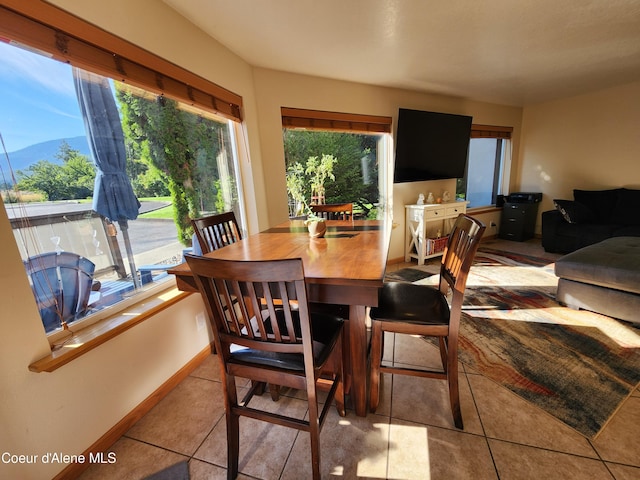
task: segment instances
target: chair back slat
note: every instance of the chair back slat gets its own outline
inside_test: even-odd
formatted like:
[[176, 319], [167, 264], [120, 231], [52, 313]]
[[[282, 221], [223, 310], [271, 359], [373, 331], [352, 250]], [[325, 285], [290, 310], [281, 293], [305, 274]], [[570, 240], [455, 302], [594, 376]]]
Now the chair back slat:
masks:
[[449, 240], [442, 257], [440, 276], [441, 282], [441, 290], [445, 287], [444, 282], [453, 290], [454, 294], [462, 295], [465, 291], [467, 279], [470, 269], [484, 231], [485, 227], [481, 222], [474, 218], [460, 213], [449, 236]]
[[243, 239], [234, 213], [232, 211], [191, 220], [192, 224], [201, 250], [203, 254], [213, 251], [236, 242]]
[[327, 220], [348, 220], [353, 219], [353, 203], [343, 203], [341, 204], [331, 204], [311, 205], [312, 212], [318, 216]]
[[187, 255], [186, 259], [203, 295], [214, 331], [215, 340], [221, 342], [216, 347], [227, 353], [231, 344], [243, 345], [275, 352], [302, 352], [303, 338], [311, 346], [311, 334], [304, 276], [301, 259], [292, 259], [268, 261], [232, 261]]

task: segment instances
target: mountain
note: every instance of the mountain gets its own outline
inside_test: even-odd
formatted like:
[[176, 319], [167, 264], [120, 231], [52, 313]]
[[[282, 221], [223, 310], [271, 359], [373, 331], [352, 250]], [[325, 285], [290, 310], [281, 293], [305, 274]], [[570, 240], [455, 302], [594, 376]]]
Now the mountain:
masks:
[[[91, 158], [89, 147], [85, 136], [77, 136], [79, 137], [57, 139], [35, 144], [13, 152], [7, 152], [13, 171], [26, 170], [32, 164], [40, 160], [46, 160], [50, 162], [59, 164], [62, 162], [54, 156], [60, 152], [60, 146], [64, 140], [71, 148]], [[2, 165], [6, 165], [6, 161], [3, 157]]]

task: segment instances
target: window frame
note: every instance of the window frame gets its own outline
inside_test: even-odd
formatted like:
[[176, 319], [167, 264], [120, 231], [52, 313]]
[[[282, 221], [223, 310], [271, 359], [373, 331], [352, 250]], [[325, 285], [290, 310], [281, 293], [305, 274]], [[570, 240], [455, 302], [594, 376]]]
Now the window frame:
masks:
[[393, 185], [393, 170], [392, 135], [392, 117], [386, 116], [336, 112], [286, 107], [281, 107], [282, 129], [320, 131], [340, 133], [348, 133], [366, 135], [379, 135], [378, 144], [378, 157], [381, 167], [378, 174], [379, 216], [389, 216], [393, 209], [392, 197]]
[[[471, 209], [483, 209], [489, 207], [495, 207], [497, 202], [497, 196], [508, 190], [508, 180], [510, 175], [511, 161], [511, 140], [514, 127], [477, 124], [473, 124], [471, 129], [470, 142], [474, 139], [495, 139], [499, 141], [496, 149], [496, 153], [494, 161], [494, 166], [492, 186], [492, 203], [488, 205], [482, 205], [471, 207]], [[465, 170], [465, 179], [467, 179], [469, 166], [469, 158]], [[468, 181], [465, 187], [465, 196], [467, 191]]]
[[[245, 224], [243, 184], [237, 141], [242, 134], [242, 97], [193, 73], [41, 0], [22, 1], [18, 0], [3, 0], [0, 10], [0, 36], [2, 40], [40, 53], [62, 62], [85, 69], [175, 100], [227, 119], [232, 142], [231, 148], [237, 165], [237, 185], [241, 214], [240, 223]], [[74, 323], [76, 334], [69, 338], [69, 331], [57, 330], [45, 335], [52, 346], [52, 355], [30, 366], [31, 371], [52, 371], [77, 357], [187, 296], [177, 291], [173, 282], [164, 282], [144, 290], [138, 295], [111, 308]], [[69, 345], [74, 338], [82, 338], [83, 349], [75, 349], [74, 353], [61, 347]], [[131, 315], [124, 315], [125, 311], [132, 311]]]
[[242, 97], [162, 58], [41, 0], [32, 0], [25, 2], [18, 0], [3, 0], [0, 10], [0, 36], [46, 53], [58, 60], [144, 89], [159, 95], [165, 95], [181, 102], [196, 106], [235, 121], [241, 122]]

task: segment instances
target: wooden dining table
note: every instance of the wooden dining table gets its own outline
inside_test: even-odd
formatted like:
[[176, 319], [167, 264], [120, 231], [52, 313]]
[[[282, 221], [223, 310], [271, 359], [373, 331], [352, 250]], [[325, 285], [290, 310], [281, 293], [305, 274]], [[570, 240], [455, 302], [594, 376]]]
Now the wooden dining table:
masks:
[[[308, 300], [313, 303], [331, 305], [341, 305], [348, 314], [345, 356], [347, 388], [357, 415], [365, 417], [367, 408], [367, 363], [368, 347], [366, 317], [366, 307], [377, 306], [379, 289], [383, 285], [391, 230], [390, 222], [379, 220], [367, 220], [327, 221], [327, 230], [323, 238], [311, 238], [303, 220], [292, 220], [247, 237], [238, 242], [207, 254], [208, 257], [233, 260], [270, 260], [284, 258], [302, 258], [308, 290]], [[183, 263], [167, 272], [175, 275], [177, 286], [182, 291], [197, 291], [196, 284], [187, 264]]]

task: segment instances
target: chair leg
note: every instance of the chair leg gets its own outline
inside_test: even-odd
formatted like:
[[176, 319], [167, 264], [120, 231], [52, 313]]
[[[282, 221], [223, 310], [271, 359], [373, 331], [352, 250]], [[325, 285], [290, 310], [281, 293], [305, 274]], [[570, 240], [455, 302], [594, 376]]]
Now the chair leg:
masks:
[[439, 347], [442, 365], [444, 371], [447, 372], [448, 366], [448, 351], [447, 342], [445, 337], [438, 337]]
[[381, 323], [377, 321], [372, 321], [371, 355], [370, 364], [370, 381], [369, 404], [369, 409], [371, 413], [375, 413], [379, 402], [380, 374], [380, 365], [382, 358], [382, 337], [384, 334]]
[[227, 440], [227, 454], [228, 458], [227, 475], [228, 480], [235, 480], [238, 475], [239, 453], [239, 416], [228, 412], [226, 416]]
[[227, 454], [228, 458], [227, 471], [227, 480], [235, 480], [238, 475], [239, 453], [239, 415], [233, 413], [232, 408], [237, 406], [237, 394], [235, 388], [235, 377], [228, 375], [226, 377], [226, 388], [227, 402], [225, 414], [227, 434]]
[[335, 361], [333, 370], [337, 378], [338, 383], [334, 397], [338, 414], [342, 417], [346, 416], [345, 402], [344, 373], [344, 365], [342, 359], [342, 338], [340, 338], [335, 348], [334, 355]]
[[264, 392], [266, 387], [266, 383], [262, 382], [259, 382], [255, 380], [251, 380], [252, 388], [256, 387], [255, 389], [255, 393], [256, 395], [261, 396]]
[[273, 401], [278, 401], [280, 396], [280, 387], [277, 385], [269, 384], [269, 390]]
[[447, 364], [447, 378], [449, 393], [451, 408], [455, 426], [460, 430], [464, 429], [461, 411], [459, 392], [458, 369], [457, 352], [457, 348], [453, 355], [450, 349]]
[[310, 428], [309, 432], [310, 436], [312, 467], [312, 476], [313, 480], [321, 480], [320, 471], [320, 428], [318, 412], [317, 398], [316, 403], [309, 403], [309, 422]]

